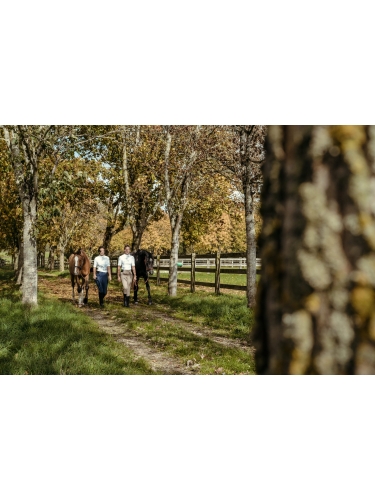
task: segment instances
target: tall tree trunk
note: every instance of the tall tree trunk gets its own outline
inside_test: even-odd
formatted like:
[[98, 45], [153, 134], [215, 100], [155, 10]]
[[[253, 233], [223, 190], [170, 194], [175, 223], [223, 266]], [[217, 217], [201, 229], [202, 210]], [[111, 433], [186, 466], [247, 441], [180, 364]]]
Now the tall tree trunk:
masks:
[[170, 219], [172, 231], [171, 246], [171, 251], [169, 269], [168, 294], [171, 296], [177, 296], [177, 267], [179, 247], [179, 238], [181, 229], [182, 219], [182, 214], [178, 214]]
[[132, 237], [133, 235], [132, 242], [132, 250], [136, 251], [140, 248], [143, 235], [146, 228], [151, 219], [153, 214], [148, 214], [144, 210], [141, 218], [131, 223]]
[[269, 128], [262, 200], [263, 226], [261, 240], [262, 271], [258, 294], [258, 304], [253, 338], [256, 349], [256, 364], [258, 374], [375, 374], [375, 160], [375, 127], [351, 126], [317, 127], [309, 126], [274, 126]]
[[23, 201], [24, 224], [23, 227], [23, 245], [24, 249], [23, 254], [23, 292], [22, 302], [27, 305], [33, 306], [37, 306], [37, 284], [38, 280], [37, 269], [37, 247], [35, 233], [34, 231], [36, 222], [36, 201], [35, 197], [29, 199], [26, 195]]
[[15, 270], [15, 278], [17, 285], [21, 285], [22, 284], [23, 266], [23, 244], [22, 240], [20, 240], [19, 245], [19, 250], [16, 256], [15, 263], [14, 272]]
[[[247, 242], [246, 249], [247, 277], [247, 304], [249, 308], [254, 308], [256, 303], [256, 239], [254, 215], [253, 198], [251, 190], [251, 183], [245, 181], [243, 186], [245, 203], [246, 238]], [[247, 175], [251, 175], [249, 171]]]
[[65, 257], [64, 253], [65, 251], [65, 247], [60, 244], [59, 251], [59, 266], [60, 272], [63, 272], [65, 268], [64, 267], [65, 261]]
[[16, 284], [18, 285], [22, 285], [23, 271], [23, 265], [21, 265], [18, 270], [17, 272], [16, 279]]
[[113, 229], [114, 229], [112, 225], [107, 225], [106, 227], [102, 245], [103, 245], [105, 249], [109, 249], [114, 233]]
[[55, 269], [54, 268], [54, 264], [55, 256], [54, 254], [56, 247], [55, 247], [51, 245], [49, 249], [48, 265], [48, 269], [51, 270]]
[[133, 224], [132, 226], [131, 224], [132, 236], [132, 251], [137, 251], [140, 247], [141, 242], [144, 230], [145, 229], [137, 225]]
[[13, 267], [14, 272], [17, 273], [19, 260], [20, 258], [20, 250], [19, 250], [14, 254], [12, 255]]
[[246, 238], [247, 286], [247, 304], [249, 308], [254, 308], [256, 303], [256, 239], [254, 213], [254, 201], [253, 196], [256, 191], [261, 180], [260, 166], [264, 159], [264, 142], [266, 130], [264, 126], [256, 126], [242, 125], [238, 129], [240, 144], [240, 167], [239, 171], [243, 189], [245, 208]]

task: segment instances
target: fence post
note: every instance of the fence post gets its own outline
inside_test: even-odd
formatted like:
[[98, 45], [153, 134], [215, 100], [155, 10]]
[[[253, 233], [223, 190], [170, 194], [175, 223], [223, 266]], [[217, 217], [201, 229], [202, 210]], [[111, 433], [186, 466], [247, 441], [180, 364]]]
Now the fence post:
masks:
[[156, 284], [159, 285], [160, 285], [160, 255], [157, 255], [157, 269]]
[[192, 293], [196, 292], [195, 291], [195, 261], [196, 255], [197, 254], [193, 253], [191, 255], [191, 284], [190, 288]]
[[216, 267], [215, 272], [215, 294], [219, 295], [220, 293], [220, 251], [218, 251], [216, 252], [215, 263]]

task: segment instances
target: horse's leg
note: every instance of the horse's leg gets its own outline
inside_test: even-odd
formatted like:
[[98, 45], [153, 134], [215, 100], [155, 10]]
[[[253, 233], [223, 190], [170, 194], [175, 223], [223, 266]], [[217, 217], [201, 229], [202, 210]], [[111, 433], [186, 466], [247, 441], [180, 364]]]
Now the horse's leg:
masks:
[[83, 303], [83, 286], [84, 282], [82, 278], [77, 276], [77, 283], [78, 299], [78, 303], [79, 307], [82, 307]]
[[83, 301], [86, 306], [88, 302], [88, 296], [89, 284], [88, 275], [85, 279], [85, 290], [86, 292], [85, 297]]
[[151, 305], [152, 303], [152, 299], [151, 295], [149, 281], [147, 276], [147, 279], [145, 281], [146, 287], [148, 294], [148, 305]]
[[74, 275], [71, 275], [71, 279], [72, 293], [72, 299], [73, 303], [75, 301], [74, 290], [75, 282], [74, 284], [74, 279], [75, 279]]
[[138, 297], [137, 299], [138, 291], [138, 279], [139, 279], [137, 276], [137, 280], [134, 284], [134, 303], [137, 304], [138, 304]]

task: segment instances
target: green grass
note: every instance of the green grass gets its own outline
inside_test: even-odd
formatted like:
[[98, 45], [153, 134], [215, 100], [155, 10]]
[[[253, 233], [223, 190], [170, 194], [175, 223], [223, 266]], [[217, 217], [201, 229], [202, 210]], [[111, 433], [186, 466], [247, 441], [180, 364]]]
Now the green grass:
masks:
[[[189, 285], [178, 284], [178, 297], [170, 297], [167, 292], [167, 286], [164, 282], [158, 287], [154, 281], [150, 281], [153, 303], [151, 307], [147, 305], [147, 294], [143, 280], [140, 281], [139, 297], [140, 305], [135, 307], [132, 303], [130, 310], [120, 307], [122, 295], [120, 286], [115, 280], [108, 285], [112, 301], [106, 305], [106, 309], [123, 323], [128, 330], [132, 330], [153, 346], [177, 358], [185, 364], [189, 360], [193, 360], [200, 365], [199, 373], [206, 374], [213, 374], [220, 370], [227, 374], [250, 373], [255, 373], [254, 361], [249, 354], [237, 348], [233, 348], [221, 345], [208, 338], [194, 335], [184, 325], [185, 321], [189, 327], [199, 331], [202, 325], [214, 329], [215, 336], [225, 338], [241, 340], [248, 340], [253, 321], [253, 311], [247, 307], [246, 296], [242, 293], [227, 291], [218, 296], [206, 290], [197, 288], [195, 293], [191, 293]], [[162, 313], [171, 318], [176, 318], [176, 322], [166, 321], [152, 316], [152, 310]], [[49, 274], [52, 281], [56, 277], [60, 279], [69, 277], [67, 272], [61, 273], [55, 271]], [[97, 298], [91, 293], [88, 300], [92, 303], [97, 303]]]
[[[190, 360], [200, 365], [199, 374], [205, 374], [223, 373], [230, 374], [255, 374], [255, 365], [252, 357], [241, 349], [222, 345], [209, 338], [199, 336], [190, 332], [181, 321], [172, 322], [153, 317], [148, 313], [147, 296], [145, 288], [141, 280], [139, 293], [140, 303], [139, 307], [132, 305], [130, 310], [125, 310], [117, 304], [109, 304], [110, 313], [114, 315], [130, 329], [135, 331], [152, 345], [179, 359], [185, 364]], [[157, 310], [169, 316], [187, 323], [190, 328], [199, 331], [202, 325], [214, 329], [214, 335], [221, 338], [248, 340], [250, 331], [253, 321], [253, 311], [248, 308], [246, 302], [246, 297], [228, 294], [217, 295], [204, 291], [198, 291], [191, 293], [188, 286], [178, 285], [178, 297], [168, 297], [166, 284], [158, 286], [151, 282], [153, 304]]]
[[182, 319], [225, 331], [226, 336], [233, 338], [247, 339], [253, 323], [253, 311], [247, 307], [246, 297], [232, 294], [225, 294], [215, 295], [214, 292], [209, 292], [196, 289], [196, 293], [191, 293], [188, 286], [184, 286], [179, 283], [177, 297], [171, 297], [167, 295], [167, 290], [165, 285], [153, 286], [153, 299], [155, 303], [164, 304], [168, 306], [175, 314], [175, 316]]
[[147, 317], [147, 306], [133, 306], [131, 311], [124, 310], [110, 305], [111, 314], [115, 314], [117, 318], [125, 324], [128, 329], [135, 331], [152, 346], [159, 349], [180, 360], [183, 364], [187, 364], [190, 360], [195, 364], [199, 364], [199, 374], [213, 374], [217, 373], [234, 374], [254, 374], [255, 370], [253, 359], [248, 353], [239, 349], [222, 345], [207, 337], [201, 337], [191, 332], [178, 322], [167, 322], [162, 319]]
[[73, 306], [53, 299], [48, 299], [39, 293], [39, 307], [31, 309], [22, 305], [20, 301], [20, 293], [11, 280], [12, 271], [0, 270], [0, 374], [151, 374], [152, 370], [145, 361], [135, 359], [133, 353], [123, 345], [117, 343], [107, 335], [103, 334], [92, 320], [83, 314], [78, 314]]
[[[11, 279], [13, 272], [2, 269], [0, 275], [0, 374], [147, 374], [153, 372], [145, 360], [136, 360], [130, 350], [99, 330], [95, 323], [69, 303], [39, 294], [39, 307], [31, 310], [21, 304], [19, 290]], [[253, 320], [252, 311], [247, 308], [245, 294], [225, 293], [218, 295], [199, 289], [192, 295], [188, 285], [178, 284], [178, 297], [168, 297], [166, 284], [158, 286], [151, 282], [153, 306], [147, 306], [147, 294], [142, 279], [139, 293], [140, 305], [129, 309], [121, 308], [120, 301], [122, 295], [120, 286], [115, 279], [109, 286], [111, 301], [105, 305], [107, 312], [122, 322], [128, 331], [135, 332], [149, 344], [186, 364], [190, 360], [197, 365], [197, 374], [223, 373], [228, 374], [255, 374], [254, 360], [250, 354], [238, 348], [223, 345], [208, 337], [194, 334], [190, 330], [201, 332], [203, 326], [211, 327], [213, 335], [226, 339], [247, 339]], [[51, 281], [51, 290], [54, 282], [63, 290], [69, 289], [68, 271], [39, 272], [42, 277]], [[89, 298], [91, 307], [96, 307], [97, 298], [91, 282]], [[166, 321], [164, 315], [177, 321]], [[159, 313], [160, 317], [154, 317], [152, 312]]]
[[[167, 292], [167, 286], [164, 281], [159, 287], [154, 280], [150, 280], [153, 303], [157, 305], [163, 305], [174, 317], [219, 329], [225, 331], [225, 335], [231, 338], [247, 339], [253, 324], [253, 311], [247, 307], [246, 295], [242, 293], [233, 293], [227, 290], [219, 295], [201, 289], [197, 287], [195, 293], [191, 293], [189, 285], [178, 284], [178, 297], [170, 297]], [[69, 278], [69, 272], [50, 271], [46, 273], [42, 273], [43, 277], [52, 280], [59, 278]], [[115, 278], [109, 285], [109, 290], [113, 290], [116, 295], [121, 299], [121, 288]], [[140, 280], [140, 287], [139, 298], [146, 304], [147, 294], [143, 280]], [[90, 301], [97, 300], [90, 291]], [[226, 275], [228, 276], [243, 277], [240, 275]], [[93, 290], [92, 282], [89, 290]]]

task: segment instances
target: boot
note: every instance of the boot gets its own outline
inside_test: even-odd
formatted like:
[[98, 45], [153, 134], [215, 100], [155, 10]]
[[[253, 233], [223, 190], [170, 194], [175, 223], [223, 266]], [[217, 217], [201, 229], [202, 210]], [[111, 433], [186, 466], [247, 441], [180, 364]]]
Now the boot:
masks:
[[126, 307], [126, 296], [127, 295], [123, 294], [123, 307]]
[[99, 301], [100, 307], [103, 307], [104, 305], [104, 295], [103, 293], [99, 293]]
[[126, 307], [129, 307], [130, 305], [130, 297], [128, 296], [126, 296]]

